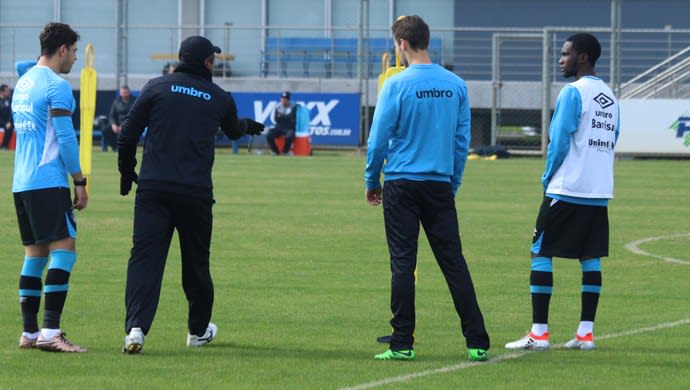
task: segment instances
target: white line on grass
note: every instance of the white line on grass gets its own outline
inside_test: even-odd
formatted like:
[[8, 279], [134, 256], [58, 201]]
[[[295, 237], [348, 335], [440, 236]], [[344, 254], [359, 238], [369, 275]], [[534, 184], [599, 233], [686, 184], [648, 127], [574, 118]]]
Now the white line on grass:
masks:
[[468, 362], [430, 370], [394, 377], [387, 378], [350, 387], [343, 388], [340, 390], [360, 390], [373, 388], [389, 384], [409, 381], [415, 379], [432, 375], [450, 372], [481, 365], [484, 365], [496, 363], [507, 360], [516, 359], [525, 355], [529, 352], [515, 352], [513, 353], [507, 353], [491, 359], [487, 362]]
[[[398, 383], [410, 381], [418, 378], [455, 371], [468, 368], [493, 364], [522, 357], [531, 352], [529, 351], [520, 351], [503, 354], [491, 359], [487, 362], [468, 362], [435, 369], [388, 378], [349, 387], [342, 388], [341, 390], [360, 390], [373, 388], [394, 383]], [[686, 318], [678, 321], [662, 323], [653, 326], [641, 328], [600, 336], [596, 338], [600, 340], [605, 339], [610, 339], [655, 331], [690, 324], [690, 318]], [[562, 348], [564, 344], [553, 345], [554, 348]]]
[[[418, 378], [460, 370], [472, 367], [498, 363], [508, 360], [516, 359], [526, 355], [529, 351], [506, 353], [491, 359], [487, 362], [467, 362], [435, 369], [388, 378], [349, 387], [342, 388], [341, 390], [360, 390], [373, 388], [389, 384], [411, 381]], [[660, 259], [664, 261], [679, 264], [690, 265], [689, 261], [653, 254], [642, 250], [637, 246], [643, 243], [652, 241], [682, 237], [690, 237], [690, 233], [684, 233], [680, 234], [646, 238], [631, 242], [625, 245], [626, 249], [638, 255], [648, 256]], [[690, 318], [686, 318], [678, 321], [662, 323], [649, 327], [635, 329], [596, 337], [600, 340], [622, 337], [690, 324]], [[553, 345], [554, 348], [562, 348], [565, 344]]]
[[640, 249], [638, 245], [648, 242], [681, 237], [690, 237], [690, 233], [682, 233], [680, 234], [670, 235], [666, 236], [650, 237], [638, 240], [625, 244], [624, 248], [633, 253], [640, 255], [648, 256], [660, 259], [664, 261], [673, 263], [686, 265], [690, 265], [690, 261], [686, 260], [677, 259], [670, 257], [654, 254], [645, 251]]

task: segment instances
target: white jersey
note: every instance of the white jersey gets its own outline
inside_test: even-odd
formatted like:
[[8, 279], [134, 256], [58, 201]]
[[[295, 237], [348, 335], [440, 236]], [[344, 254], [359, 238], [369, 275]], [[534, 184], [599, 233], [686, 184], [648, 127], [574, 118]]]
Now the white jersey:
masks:
[[614, 148], [619, 132], [619, 108], [617, 100], [608, 86], [599, 78], [592, 76], [585, 76], [565, 87], [559, 95], [549, 133], [551, 140], [547, 156], [547, 169], [542, 179], [547, 194], [589, 199], [613, 199], [613, 181]]

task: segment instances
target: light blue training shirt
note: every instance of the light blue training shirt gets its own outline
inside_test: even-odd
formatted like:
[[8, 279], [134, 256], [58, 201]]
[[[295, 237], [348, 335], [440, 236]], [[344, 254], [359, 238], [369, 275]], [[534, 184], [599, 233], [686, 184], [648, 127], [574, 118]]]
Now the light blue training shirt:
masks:
[[366, 189], [381, 189], [380, 175], [382, 170], [386, 181], [401, 179], [450, 182], [453, 194], [457, 192], [462, 178], [470, 142], [470, 104], [465, 80], [436, 64], [415, 64], [386, 80], [379, 95], [374, 114], [368, 142], [367, 161], [365, 171]]
[[74, 129], [69, 118], [69, 126], [54, 126], [50, 111], [55, 109], [73, 112], [75, 108], [75, 101], [69, 83], [46, 66], [34, 66], [23, 75], [18, 81], [13, 94], [12, 109], [17, 138], [12, 192], [62, 187], [69, 188], [68, 175], [80, 172], [79, 149]]

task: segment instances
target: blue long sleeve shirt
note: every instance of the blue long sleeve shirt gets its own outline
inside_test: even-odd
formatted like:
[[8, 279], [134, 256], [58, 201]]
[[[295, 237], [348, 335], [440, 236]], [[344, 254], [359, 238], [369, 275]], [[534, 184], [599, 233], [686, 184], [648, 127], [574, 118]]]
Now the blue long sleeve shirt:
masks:
[[454, 195], [458, 190], [463, 174], [470, 142], [470, 106], [466, 84], [460, 77], [436, 64], [418, 64], [410, 66], [404, 71], [386, 80], [379, 95], [368, 140], [367, 161], [365, 171], [366, 189], [381, 189], [381, 171], [385, 180], [405, 179], [450, 182]]

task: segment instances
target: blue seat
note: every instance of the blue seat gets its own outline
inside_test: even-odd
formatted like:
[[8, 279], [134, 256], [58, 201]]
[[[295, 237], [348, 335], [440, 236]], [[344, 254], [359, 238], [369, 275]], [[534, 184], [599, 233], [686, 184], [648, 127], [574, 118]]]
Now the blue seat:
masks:
[[[348, 77], [354, 77], [353, 69], [358, 59], [358, 38], [327, 38], [305, 37], [268, 37], [262, 55], [262, 61], [260, 67], [260, 73], [264, 78], [269, 74], [272, 68], [283, 77], [287, 77], [290, 63], [301, 64], [303, 76], [307, 78], [312, 76], [311, 63], [321, 63], [324, 67], [323, 77], [331, 78], [336, 66], [344, 64]], [[374, 77], [374, 71], [378, 68], [385, 53], [390, 53], [390, 66], [395, 66], [395, 54], [394, 45], [391, 38], [372, 38], [362, 42], [364, 54], [362, 60], [368, 63], [367, 71], [370, 77]], [[442, 59], [442, 42], [440, 38], [432, 38], [429, 47], [429, 53], [432, 61], [439, 64]]]
[[344, 64], [346, 68], [347, 73], [350, 78], [354, 77], [353, 72], [353, 65], [357, 63], [358, 45], [358, 38], [335, 38], [333, 45], [333, 62], [337, 64]]
[[329, 79], [332, 75], [332, 65], [331, 61], [332, 53], [332, 40], [329, 38], [304, 38], [298, 42], [298, 45], [303, 45], [302, 48], [304, 52], [303, 66], [304, 70], [304, 77], [310, 77], [309, 67], [310, 63], [319, 63], [324, 65], [324, 76]]
[[310, 77], [310, 64], [314, 62], [319, 62], [324, 64], [325, 68], [324, 72], [328, 75], [330, 71], [332, 40], [328, 38], [288, 37], [269, 37], [266, 41], [265, 51], [262, 54], [261, 74], [265, 77], [269, 74], [271, 65], [276, 66], [276, 69], [280, 69], [280, 75], [287, 78], [288, 63], [298, 63], [302, 65], [303, 73], [303, 77]]
[[275, 65], [276, 69], [280, 69], [282, 77], [287, 77], [287, 64], [288, 58], [286, 58], [283, 49], [284, 44], [281, 38], [273, 37], [267, 37], [265, 48], [262, 54], [262, 63], [260, 67], [261, 76], [265, 77], [268, 75], [271, 65]]

